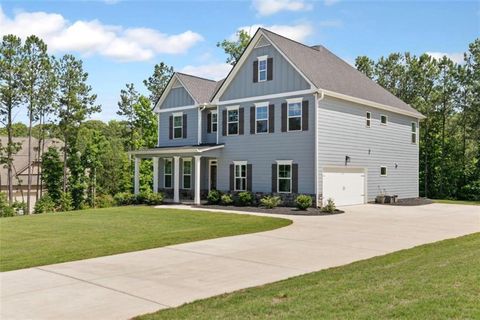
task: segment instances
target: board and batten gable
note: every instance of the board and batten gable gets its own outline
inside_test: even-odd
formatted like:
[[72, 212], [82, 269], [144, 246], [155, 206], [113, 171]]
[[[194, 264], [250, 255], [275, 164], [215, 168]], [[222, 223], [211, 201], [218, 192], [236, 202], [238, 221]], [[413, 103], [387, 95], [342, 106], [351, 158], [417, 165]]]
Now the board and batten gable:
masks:
[[195, 104], [195, 102], [186, 89], [182, 86], [178, 87], [176, 87], [171, 89], [167, 96], [165, 98], [163, 102], [160, 106], [160, 109], [175, 108], [175, 107], [190, 106]]
[[[416, 118], [386, 111], [326, 96], [323, 100], [319, 101], [318, 118], [318, 193], [322, 195], [322, 173], [324, 167], [345, 167], [345, 157], [349, 155], [350, 161], [346, 167], [359, 167], [367, 169], [366, 183], [367, 187], [368, 201], [373, 201], [377, 195], [383, 192], [389, 195], [397, 195], [401, 198], [407, 198], [418, 197], [419, 179], [418, 171], [419, 165], [419, 148], [418, 143], [419, 129], [419, 122]], [[417, 143], [411, 143], [411, 122], [416, 122], [417, 134]], [[366, 112], [371, 112], [371, 127], [366, 126]], [[388, 120], [386, 125], [381, 124], [380, 115], [386, 115]], [[387, 176], [381, 176], [380, 171], [382, 166], [387, 167]]]
[[[163, 112], [159, 113], [158, 146], [162, 147], [171, 146], [177, 146], [198, 145], [198, 108], [193, 107], [181, 111]], [[170, 127], [169, 118], [175, 113], [181, 113], [187, 116], [187, 134], [186, 138], [170, 139]]]
[[[219, 98], [220, 101], [225, 101], [250, 97], [289, 92], [310, 89], [310, 84], [306, 81], [302, 75], [298, 73], [290, 63], [275, 49], [273, 45], [268, 45], [254, 48], [247, 58], [245, 62], [241, 67], [224, 92]], [[267, 56], [273, 59], [273, 79], [268, 81], [256, 82], [253, 81], [253, 64], [260, 56]]]
[[[282, 132], [282, 119], [281, 104], [286, 102], [286, 99], [297, 98], [297, 96], [241, 103], [236, 105], [244, 109], [244, 135], [222, 135], [223, 113], [229, 106], [221, 106], [219, 112], [219, 143], [225, 145], [218, 160], [218, 169], [217, 186], [220, 191], [229, 191], [229, 166], [235, 161], [246, 161], [252, 165], [252, 180], [253, 192], [259, 192], [272, 193], [272, 182], [271, 169], [276, 160], [291, 160], [298, 165], [298, 193], [315, 194], [314, 160], [315, 122], [314, 112], [315, 106], [314, 95], [302, 95], [303, 100], [308, 100], [308, 131]], [[267, 102], [274, 105], [274, 133], [250, 134], [250, 109], [256, 102]]]

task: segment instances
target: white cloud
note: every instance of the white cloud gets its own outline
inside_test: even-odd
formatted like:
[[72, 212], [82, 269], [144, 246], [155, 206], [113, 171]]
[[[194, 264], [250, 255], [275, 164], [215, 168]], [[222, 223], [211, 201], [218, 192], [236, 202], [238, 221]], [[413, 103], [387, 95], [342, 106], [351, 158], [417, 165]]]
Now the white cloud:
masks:
[[100, 55], [120, 61], [142, 61], [151, 59], [158, 54], [177, 54], [184, 53], [197, 43], [204, 39], [201, 35], [189, 30], [179, 34], [169, 35], [150, 28], [126, 28], [114, 25], [107, 25], [98, 20], [85, 21], [81, 20], [70, 22], [60, 14], [41, 12], [19, 12], [12, 18], [6, 17], [0, 5], [0, 36], [12, 33], [24, 38], [32, 34], [37, 35], [45, 41], [52, 52], [68, 52], [75, 51], [85, 55]]
[[343, 26], [343, 22], [340, 20], [322, 20], [324, 21], [320, 21], [319, 24], [320, 27], [329, 28], [329, 27], [334, 28]]
[[457, 63], [463, 63], [464, 61], [464, 53], [461, 52], [457, 53], [453, 53], [435, 52], [425, 52], [429, 55], [438, 60], [439, 60], [444, 56], [446, 56], [454, 62]]
[[[271, 31], [279, 34], [286, 37], [300, 42], [304, 41], [307, 37], [311, 35], [313, 31], [312, 25], [305, 23], [294, 25], [277, 25], [265, 26], [261, 24], [257, 24], [249, 26], [240, 27], [238, 30], [243, 30], [253, 36], [258, 29], [258, 28], [262, 27]], [[233, 38], [236, 38], [236, 35], [232, 35]]]
[[199, 66], [188, 65], [182, 68], [180, 71], [189, 74], [197, 76], [215, 80], [219, 80], [225, 78], [231, 69], [233, 67], [229, 64], [225, 63], [211, 63], [213, 64], [197, 65]]
[[341, 0], [324, 0], [324, 4], [327, 6], [331, 6], [339, 2]]
[[303, 11], [312, 9], [312, 4], [307, 3], [303, 0], [253, 0], [252, 3], [253, 6], [256, 10], [259, 15], [264, 16], [268, 16], [277, 13], [281, 11]]

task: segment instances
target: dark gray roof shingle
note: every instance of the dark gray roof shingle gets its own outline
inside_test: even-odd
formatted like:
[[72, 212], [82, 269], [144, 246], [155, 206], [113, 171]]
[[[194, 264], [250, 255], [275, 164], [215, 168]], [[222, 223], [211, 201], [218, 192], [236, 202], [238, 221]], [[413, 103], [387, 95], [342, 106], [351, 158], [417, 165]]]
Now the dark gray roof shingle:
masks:
[[177, 72], [177, 76], [184, 85], [186, 90], [191, 94], [193, 99], [196, 100], [199, 104], [206, 103], [210, 102], [211, 96], [217, 86], [217, 82], [213, 80], [202, 78], [195, 76]]

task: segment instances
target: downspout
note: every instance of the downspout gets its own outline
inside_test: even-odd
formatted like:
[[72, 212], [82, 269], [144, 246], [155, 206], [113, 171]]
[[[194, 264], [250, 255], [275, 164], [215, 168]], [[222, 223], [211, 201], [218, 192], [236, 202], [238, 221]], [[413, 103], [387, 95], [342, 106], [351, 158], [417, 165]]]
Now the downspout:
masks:
[[201, 104], [203, 105], [199, 105], [198, 112], [198, 121], [197, 144], [200, 145], [202, 141], [202, 111], [205, 110], [206, 106], [206, 104]]
[[[217, 122], [216, 139], [216, 143], [218, 146], [219, 142], [219, 131], [220, 125], [219, 127], [220, 119], [219, 121], [220, 117], [219, 111], [219, 107], [218, 103], [216, 107], [217, 111]], [[223, 128], [222, 129], [223, 131]]]
[[[318, 170], [318, 139], [319, 141], [318, 132], [318, 115], [319, 101], [323, 100], [324, 96], [324, 94], [323, 90], [318, 90], [314, 93], [315, 103], [314, 117], [315, 119], [315, 135], [314, 150], [315, 154], [314, 158], [315, 160], [314, 165], [315, 187], [315, 199], [316, 207], [319, 207], [319, 203], [318, 202], [319, 198], [318, 185], [319, 181]], [[320, 208], [322, 204], [320, 202], [320, 206]]]

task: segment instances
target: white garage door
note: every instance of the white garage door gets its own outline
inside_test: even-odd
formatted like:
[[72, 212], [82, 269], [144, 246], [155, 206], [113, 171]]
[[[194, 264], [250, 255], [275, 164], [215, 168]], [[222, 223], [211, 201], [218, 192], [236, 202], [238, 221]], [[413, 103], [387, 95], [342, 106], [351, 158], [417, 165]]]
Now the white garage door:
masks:
[[364, 169], [352, 168], [331, 168], [333, 169], [324, 168], [323, 173], [323, 202], [326, 203], [327, 199], [332, 198], [337, 206], [361, 204], [365, 203], [365, 174]]

